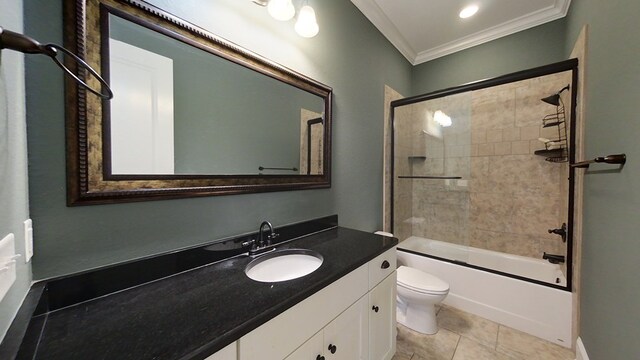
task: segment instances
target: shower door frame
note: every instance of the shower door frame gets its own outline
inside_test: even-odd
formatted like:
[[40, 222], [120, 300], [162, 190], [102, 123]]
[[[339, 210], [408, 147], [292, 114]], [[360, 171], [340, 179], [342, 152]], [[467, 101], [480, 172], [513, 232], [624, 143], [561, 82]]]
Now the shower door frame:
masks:
[[[488, 79], [461, 85], [423, 94], [392, 101], [390, 107], [391, 144], [390, 181], [389, 201], [390, 231], [394, 232], [395, 147], [395, 107], [409, 105], [420, 102], [448, 96], [492, 87], [543, 76], [567, 71], [571, 71], [571, 103], [568, 107], [571, 111], [569, 121], [568, 164], [575, 164], [576, 113], [578, 86], [578, 59], [573, 58], [568, 60], [516, 72]], [[573, 249], [575, 185], [575, 168], [569, 165], [567, 217], [566, 252], [565, 260], [566, 268], [566, 286], [562, 286], [521, 276], [503, 272], [458, 261], [399, 248], [398, 250], [447, 262], [537, 284], [571, 292], [573, 284]]]

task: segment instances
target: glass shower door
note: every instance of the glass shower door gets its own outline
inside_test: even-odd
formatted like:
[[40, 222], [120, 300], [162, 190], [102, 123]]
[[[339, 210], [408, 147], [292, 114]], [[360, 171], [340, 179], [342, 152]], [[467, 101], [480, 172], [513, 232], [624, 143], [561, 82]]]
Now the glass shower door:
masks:
[[471, 137], [471, 111], [470, 92], [396, 107], [394, 113], [393, 232], [400, 241], [399, 247], [403, 249], [459, 262], [467, 262], [469, 241], [469, 209], [470, 205], [468, 188], [470, 175]]
[[[400, 240], [399, 249], [483, 269], [517, 278], [562, 288], [568, 287], [571, 274], [572, 185], [573, 173], [568, 164], [572, 146], [571, 124], [574, 120], [573, 90], [576, 86], [572, 70], [552, 71], [541, 75], [537, 69], [530, 76], [520, 73], [495, 80], [472, 84], [406, 99], [393, 104], [392, 232]], [[567, 63], [563, 63], [557, 68], [566, 69]]]

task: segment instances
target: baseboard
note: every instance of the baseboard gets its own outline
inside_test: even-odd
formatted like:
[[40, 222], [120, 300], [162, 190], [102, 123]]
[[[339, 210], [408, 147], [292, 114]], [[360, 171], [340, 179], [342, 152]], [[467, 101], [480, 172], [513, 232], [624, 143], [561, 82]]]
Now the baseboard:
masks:
[[589, 360], [586, 350], [582, 341], [580, 337], [578, 337], [576, 344], [576, 360]]

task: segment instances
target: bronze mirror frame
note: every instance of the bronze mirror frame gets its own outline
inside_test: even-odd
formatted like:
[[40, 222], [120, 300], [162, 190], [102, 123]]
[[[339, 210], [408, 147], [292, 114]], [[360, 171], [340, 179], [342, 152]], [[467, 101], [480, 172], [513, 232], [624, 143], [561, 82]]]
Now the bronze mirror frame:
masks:
[[[108, 122], [103, 121], [108, 114], [108, 103], [80, 87], [73, 81], [65, 79], [67, 183], [67, 205], [71, 206], [193, 197], [324, 188], [331, 187], [331, 152], [332, 88], [245, 49], [145, 2], [137, 0], [64, 0], [64, 42], [66, 47], [97, 69], [102, 69], [103, 76], [108, 79], [108, 67], [101, 57], [105, 52], [107, 34], [102, 34], [103, 23], [111, 13], [220, 57], [324, 99], [323, 171], [320, 175], [113, 175], [107, 172], [105, 151], [109, 151]], [[99, 88], [97, 81], [80, 73], [80, 77], [92, 86]], [[77, 71], [73, 63], [67, 63], [72, 70]]]

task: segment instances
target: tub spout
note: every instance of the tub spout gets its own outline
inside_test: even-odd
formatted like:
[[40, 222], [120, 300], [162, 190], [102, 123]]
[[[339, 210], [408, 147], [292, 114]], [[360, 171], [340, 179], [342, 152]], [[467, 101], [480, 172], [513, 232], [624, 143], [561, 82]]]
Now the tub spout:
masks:
[[543, 252], [543, 259], [548, 261], [553, 264], [565, 263], [565, 257], [564, 255], [560, 255], [548, 254], [545, 252]]

